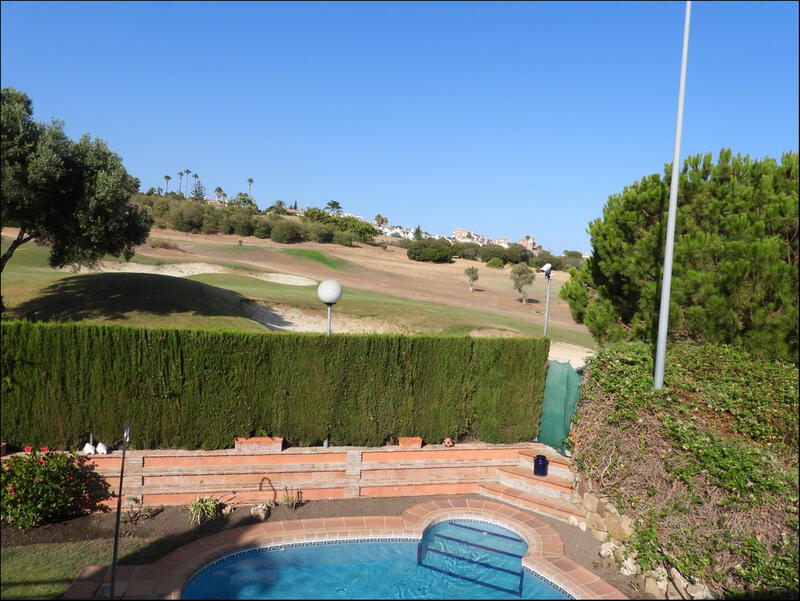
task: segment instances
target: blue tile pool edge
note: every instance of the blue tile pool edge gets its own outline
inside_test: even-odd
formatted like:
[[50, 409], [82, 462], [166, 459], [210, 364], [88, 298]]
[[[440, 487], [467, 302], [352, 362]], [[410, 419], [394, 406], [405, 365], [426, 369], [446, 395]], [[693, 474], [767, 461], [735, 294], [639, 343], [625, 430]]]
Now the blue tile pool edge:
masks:
[[[423, 537], [416, 537], [389, 536], [385, 537], [366, 537], [313, 540], [265, 545], [229, 553], [208, 563], [188, 577], [181, 587], [181, 594], [191, 580], [227, 562], [274, 550], [298, 547], [358, 543], [383, 542], [421, 542]], [[453, 522], [463, 522], [489, 524], [507, 531], [518, 537], [528, 544], [521, 535], [505, 525], [484, 519], [447, 517], [449, 518], [432, 521], [425, 530], [439, 524]], [[561, 586], [527, 566], [523, 564], [521, 569], [571, 599], [577, 599], [574, 595]]]

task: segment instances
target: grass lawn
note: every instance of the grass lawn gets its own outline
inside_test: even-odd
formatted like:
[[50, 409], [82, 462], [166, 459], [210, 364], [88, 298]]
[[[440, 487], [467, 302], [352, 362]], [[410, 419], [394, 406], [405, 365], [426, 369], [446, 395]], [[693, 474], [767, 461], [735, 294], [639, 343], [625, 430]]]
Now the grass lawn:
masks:
[[285, 248], [280, 251], [286, 254], [322, 264], [333, 269], [342, 269], [352, 264], [348, 261], [317, 250], [299, 249]]
[[[4, 599], [56, 599], [64, 594], [80, 570], [89, 565], [111, 565], [113, 553], [113, 539], [101, 539], [67, 543], [37, 544], [4, 548], [0, 565], [0, 596]], [[119, 542], [118, 563], [123, 563], [125, 557], [151, 545], [154, 541], [147, 539], [121, 539]]]
[[[184, 279], [152, 274], [120, 273], [75, 274], [51, 268], [46, 261], [50, 250], [29, 242], [18, 249], [2, 273], [2, 292], [5, 304], [10, 308], [5, 317], [39, 320], [80, 321], [154, 327], [193, 327], [264, 331], [265, 327], [245, 316], [241, 309], [242, 300], [251, 299], [287, 306], [322, 315], [325, 311], [317, 296], [315, 286], [293, 286], [275, 283], [237, 274], [203, 274]], [[363, 318], [373, 318], [395, 324], [405, 333], [438, 333], [464, 335], [474, 329], [504, 330], [528, 336], [542, 336], [542, 325], [487, 312], [431, 302], [417, 301], [348, 287], [334, 313]], [[348, 269], [351, 263], [319, 251], [300, 249], [281, 249], [273, 252], [282, 252], [339, 269]], [[551, 325], [547, 332], [553, 340], [594, 348], [590, 334], [558, 328]], [[134, 261], [151, 264], [178, 262], [135, 255]], [[245, 254], [262, 248], [232, 245], [224, 248]], [[228, 267], [242, 267], [230, 262], [213, 261]], [[3, 237], [1, 249], [7, 248], [11, 240]]]

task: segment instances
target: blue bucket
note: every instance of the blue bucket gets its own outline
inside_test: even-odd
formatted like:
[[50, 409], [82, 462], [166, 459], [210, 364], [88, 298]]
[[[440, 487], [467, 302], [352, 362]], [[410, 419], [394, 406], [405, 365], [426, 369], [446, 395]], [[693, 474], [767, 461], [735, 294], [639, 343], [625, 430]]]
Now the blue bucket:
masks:
[[547, 476], [548, 462], [547, 458], [543, 455], [537, 455], [534, 461], [534, 475], [543, 477]]

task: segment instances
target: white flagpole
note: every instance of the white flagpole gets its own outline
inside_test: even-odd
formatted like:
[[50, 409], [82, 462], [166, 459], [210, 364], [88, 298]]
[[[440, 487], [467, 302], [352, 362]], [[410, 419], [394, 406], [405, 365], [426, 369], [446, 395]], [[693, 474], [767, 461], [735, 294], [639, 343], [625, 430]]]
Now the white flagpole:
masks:
[[674, 239], [679, 179], [679, 161], [682, 127], [687, 59], [691, 8], [691, 0], [687, 0], [686, 5], [680, 80], [676, 127], [670, 189], [667, 232], [666, 238], [663, 275], [654, 376], [654, 388], [659, 389], [663, 388], [666, 345], [666, 341], [668, 326]]

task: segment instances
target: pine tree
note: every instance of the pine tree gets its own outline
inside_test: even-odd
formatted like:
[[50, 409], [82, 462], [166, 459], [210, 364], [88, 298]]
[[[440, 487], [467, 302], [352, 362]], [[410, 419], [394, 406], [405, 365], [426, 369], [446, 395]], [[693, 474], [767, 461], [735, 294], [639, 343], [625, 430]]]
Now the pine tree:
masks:
[[[715, 166], [710, 153], [688, 157], [680, 173], [669, 325], [670, 337], [740, 345], [752, 353], [798, 363], [798, 153], [784, 153], [780, 164], [770, 157], [760, 161], [722, 149]], [[602, 216], [589, 224], [593, 256], [571, 271], [571, 280], [562, 287], [559, 295], [569, 303], [573, 318], [586, 325], [598, 341], [626, 339], [654, 340], [657, 330], [671, 166], [666, 166], [664, 179], [655, 174], [644, 178], [609, 198]]]

